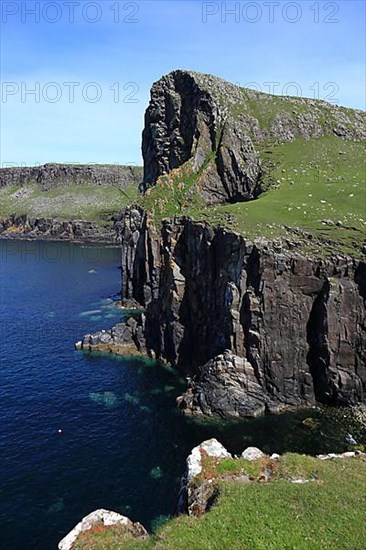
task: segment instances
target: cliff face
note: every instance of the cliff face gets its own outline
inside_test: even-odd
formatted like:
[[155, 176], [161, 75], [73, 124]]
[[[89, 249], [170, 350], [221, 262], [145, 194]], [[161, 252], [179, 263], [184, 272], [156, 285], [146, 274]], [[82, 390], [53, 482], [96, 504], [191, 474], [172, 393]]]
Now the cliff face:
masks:
[[136, 300], [146, 308], [145, 333], [147, 351], [179, 367], [192, 377], [188, 390], [180, 401], [182, 408], [193, 414], [219, 414], [223, 416], [252, 415], [294, 404], [310, 405], [316, 401], [334, 404], [356, 403], [366, 399], [366, 264], [349, 258], [337, 257], [325, 260], [310, 259], [290, 250], [277, 250], [267, 243], [254, 244], [237, 234], [221, 228], [216, 229], [184, 219], [164, 223], [158, 233], [143, 210], [133, 209], [125, 212], [115, 224], [122, 240], [123, 272], [123, 291], [125, 298]]
[[150, 104], [146, 112], [142, 146], [144, 162], [144, 190], [155, 184], [160, 176], [166, 174], [190, 161], [192, 170], [196, 172], [200, 169], [210, 153], [214, 152], [217, 157], [216, 164], [202, 177], [201, 192], [207, 203], [224, 202], [253, 198], [260, 193], [260, 167], [258, 155], [249, 136], [242, 140], [240, 124], [227, 124], [228, 113], [215, 100], [211, 93], [191, 73], [176, 71], [163, 78], [152, 87]]
[[0, 168], [0, 188], [16, 184], [19, 185], [36, 184], [44, 190], [48, 190], [60, 186], [67, 186], [71, 184], [117, 185], [122, 188], [134, 183], [139, 185], [142, 174], [141, 168], [129, 166], [109, 165], [99, 165], [95, 164], [87, 165], [78, 165], [46, 164], [45, 165], [36, 167], [26, 167]]
[[[201, 172], [196, 190], [207, 204], [243, 201], [255, 198], [263, 191], [263, 165], [260, 151], [265, 143], [280, 143], [302, 138], [307, 139], [329, 135], [334, 135], [347, 140], [358, 140], [366, 138], [364, 113], [331, 105], [325, 102], [295, 97], [277, 97], [238, 87], [213, 76], [178, 70], [166, 75], [152, 86], [150, 103], [146, 112], [142, 146], [144, 165], [143, 191], [155, 185], [161, 176], [168, 174], [187, 163], [193, 173]], [[214, 157], [214, 162], [206, 162]]]

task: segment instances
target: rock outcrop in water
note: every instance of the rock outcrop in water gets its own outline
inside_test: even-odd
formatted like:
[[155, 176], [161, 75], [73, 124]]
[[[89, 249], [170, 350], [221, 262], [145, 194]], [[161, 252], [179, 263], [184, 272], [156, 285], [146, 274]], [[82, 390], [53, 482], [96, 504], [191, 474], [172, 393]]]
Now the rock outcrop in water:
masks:
[[145, 327], [146, 352], [152, 356], [163, 359], [182, 369], [191, 379], [186, 394], [180, 398], [180, 405], [187, 413], [228, 416], [250, 416], [292, 405], [310, 405], [316, 402], [335, 404], [352, 404], [364, 401], [366, 397], [366, 264], [357, 260], [338, 256], [326, 259], [311, 259], [288, 249], [279, 250], [262, 239], [254, 243], [234, 232], [183, 219], [163, 223], [161, 231], [157, 231], [146, 213], [136, 208], [127, 210], [116, 223], [122, 243], [123, 292], [126, 299], [134, 299], [146, 309]]
[[130, 356], [146, 354], [146, 345], [144, 333], [145, 320], [145, 316], [142, 314], [135, 317], [130, 317], [123, 322], [117, 324], [110, 330], [102, 330], [92, 334], [85, 335], [83, 339], [75, 344], [76, 349], [92, 352], [97, 351], [108, 353], [113, 353], [117, 355], [128, 355]]
[[[366, 137], [364, 112], [347, 109], [324, 102], [294, 97], [278, 97], [239, 87], [215, 77], [188, 71], [177, 70], [165, 76], [153, 85], [149, 107], [146, 112], [142, 147], [144, 163], [143, 191], [155, 185], [160, 177], [170, 173], [187, 163], [193, 173], [202, 172], [196, 185], [199, 194], [207, 204], [243, 201], [255, 198], [263, 191], [263, 170], [259, 144], [291, 141], [297, 138], [307, 138], [334, 135], [344, 139], [360, 140]], [[206, 163], [213, 156], [215, 162]]]

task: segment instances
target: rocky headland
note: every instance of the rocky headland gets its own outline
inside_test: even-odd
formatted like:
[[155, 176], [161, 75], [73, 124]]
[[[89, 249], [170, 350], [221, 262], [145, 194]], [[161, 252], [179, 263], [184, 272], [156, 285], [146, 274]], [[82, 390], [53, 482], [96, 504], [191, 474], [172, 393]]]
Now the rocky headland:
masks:
[[240, 87], [213, 76], [187, 71], [177, 70], [163, 77], [152, 86], [150, 103], [146, 111], [142, 143], [144, 174], [142, 188], [145, 192], [158, 183], [166, 184], [165, 176], [176, 177], [184, 166], [189, 173], [199, 175], [190, 193], [197, 192], [206, 204], [231, 203], [256, 199], [266, 188], [266, 166], [263, 160], [263, 148], [300, 139], [308, 140], [325, 136], [336, 136], [345, 140], [358, 141], [366, 139], [365, 112], [333, 106], [327, 102], [295, 97], [279, 97]]
[[174, 365], [188, 376], [187, 390], [177, 402], [187, 414], [229, 417], [252, 416], [296, 406], [310, 406], [317, 402], [332, 405], [352, 405], [366, 400], [366, 264], [359, 254], [345, 254], [338, 248], [337, 241], [327, 240], [321, 235], [292, 226], [292, 232], [270, 239], [260, 234], [250, 238], [232, 222], [215, 224], [189, 216], [170, 216], [166, 196], [182, 198], [185, 182], [190, 182], [184, 192], [186, 204], [198, 199], [211, 213], [217, 210], [212, 204], [249, 201], [260, 196], [271, 182], [262, 149], [290, 142], [305, 144], [314, 141], [316, 147], [325, 136], [344, 154], [347, 143], [356, 144], [366, 137], [365, 113], [303, 98], [281, 98], [239, 88], [214, 77], [176, 70], [153, 85], [143, 136], [144, 174], [142, 189], [144, 195], [138, 205], [128, 208], [115, 218], [114, 228], [122, 248], [122, 292], [126, 301], [133, 300], [145, 313], [109, 331], [86, 336], [77, 346], [82, 349], [107, 351], [125, 354], [146, 354]]

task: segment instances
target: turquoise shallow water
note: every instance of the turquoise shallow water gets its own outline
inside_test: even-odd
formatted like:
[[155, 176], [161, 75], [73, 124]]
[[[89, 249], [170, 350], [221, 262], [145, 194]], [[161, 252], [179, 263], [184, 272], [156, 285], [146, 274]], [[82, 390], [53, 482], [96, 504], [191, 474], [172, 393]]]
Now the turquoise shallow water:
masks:
[[290, 450], [314, 453], [345, 448], [343, 433], [323, 429], [311, 430], [301, 423], [310, 412], [295, 413], [238, 422], [199, 422], [181, 417], [175, 406], [175, 399], [182, 389], [182, 382], [174, 370], [147, 361], [129, 360], [98, 355], [85, 355], [74, 350], [74, 342], [87, 332], [109, 327], [122, 316], [113, 303], [120, 285], [119, 250], [59, 243], [0, 241], [1, 369], [0, 397], [2, 420], [0, 427], [1, 492], [0, 497], [1, 547], [7, 550], [20, 549], [53, 550], [63, 536], [84, 516], [93, 510], [102, 507], [117, 511], [143, 523], [150, 529], [175, 510], [180, 476], [189, 450], [204, 439], [215, 436], [233, 452], [240, 453], [247, 445], [257, 445], [269, 453]]

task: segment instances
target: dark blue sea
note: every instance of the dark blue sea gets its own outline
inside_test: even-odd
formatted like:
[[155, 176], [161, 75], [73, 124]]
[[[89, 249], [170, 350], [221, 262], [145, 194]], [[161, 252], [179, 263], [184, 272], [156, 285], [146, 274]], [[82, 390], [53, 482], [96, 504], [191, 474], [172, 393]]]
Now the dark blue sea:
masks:
[[180, 477], [184, 469], [185, 459], [191, 448], [206, 438], [215, 436], [233, 452], [240, 453], [247, 445], [256, 445], [269, 452], [289, 450], [314, 453], [327, 450], [340, 450], [345, 446], [338, 434], [325, 437], [324, 432], [315, 433], [302, 424], [302, 420], [315, 412], [293, 413], [238, 422], [200, 422], [182, 417], [174, 403], [184, 386], [180, 376], [173, 369], [148, 361], [123, 359], [99, 354], [85, 354], [74, 349], [74, 343], [86, 333], [110, 326], [121, 319], [121, 311], [114, 305], [120, 290], [120, 249], [62, 243], [0, 241], [1, 368], [0, 375], [0, 403], [1, 409], [0, 442], [1, 489], [0, 496], [1, 548], [8, 550], [51, 550], [83, 516], [101, 507], [122, 513], [152, 529], [175, 511]]

